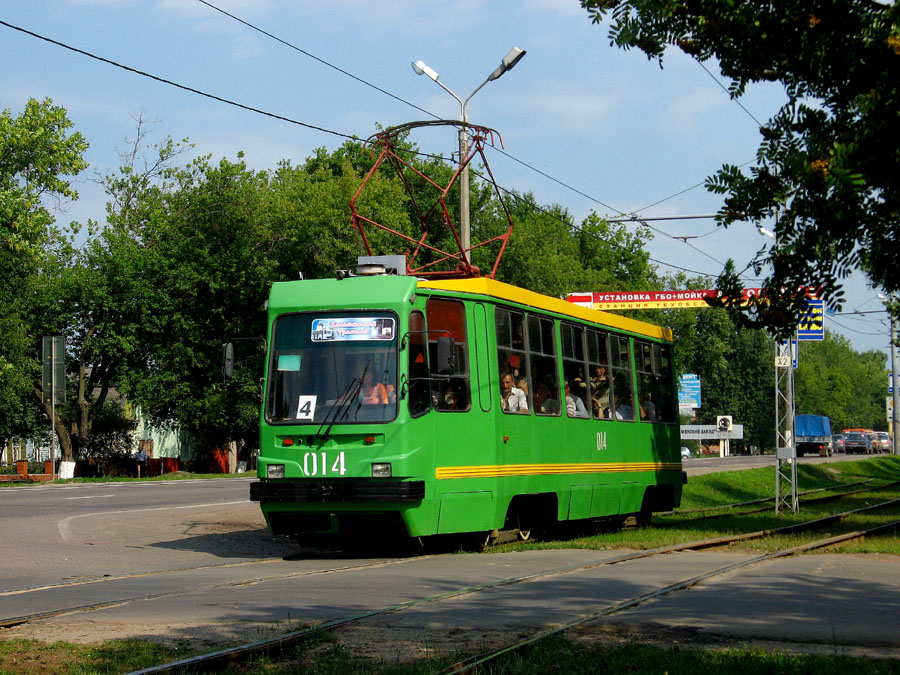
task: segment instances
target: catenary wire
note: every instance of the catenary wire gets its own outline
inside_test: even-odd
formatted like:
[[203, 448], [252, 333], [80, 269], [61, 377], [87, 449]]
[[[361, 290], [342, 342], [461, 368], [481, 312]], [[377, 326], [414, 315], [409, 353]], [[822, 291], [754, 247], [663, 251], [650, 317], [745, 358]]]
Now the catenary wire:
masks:
[[[95, 54], [15, 25], [0, 19], [0, 24], [14, 30], [73, 52], [158, 82], [242, 109], [293, 124], [350, 140], [359, 140], [359, 137], [307, 123], [241, 103], [186, 85], [141, 70]], [[693, 274], [709, 277], [714, 275], [670, 263], [648, 256], [648, 260], [654, 263]], [[417, 154], [447, 161], [444, 156], [422, 153]], [[548, 215], [554, 215], [533, 203], [528, 204]], [[667, 237], [679, 239], [661, 230], [656, 230]], [[504, 192], [518, 198], [513, 191], [502, 188]], [[622, 247], [614, 242], [606, 242], [618, 248]], [[590, 199], [594, 199], [580, 191], [579, 193]], [[595, 200], [615, 211], [612, 207]], [[526, 163], [516, 159], [528, 167]]]
[[700, 66], [716, 83], [719, 87], [723, 89], [736, 104], [760, 127], [764, 126], [737, 98], [732, 97], [731, 93], [719, 80], [701, 61], [697, 60], [697, 62]]
[[0, 24], [12, 29], [87, 57], [177, 88], [233, 106], [252, 112], [324, 133], [356, 141], [358, 137], [300, 121], [244, 104], [197, 89], [120, 63], [67, 44], [0, 20]]
[[[247, 21], [216, 6], [207, 0], [197, 0], [206, 6], [244, 25], [341, 73], [394, 99], [410, 106], [439, 120], [437, 115], [349, 72]], [[499, 148], [491, 146], [493, 150], [567, 189], [621, 215], [628, 214], [600, 200], [516, 157]], [[724, 263], [693, 245], [659, 228], [652, 227], [644, 223], [644, 225], [664, 236], [674, 239], [678, 239], [703, 255], [720, 265]], [[639, 211], [645, 210], [705, 184], [701, 182], [655, 202]], [[686, 269], [673, 265], [668, 265], [677, 269]]]
[[296, 51], [365, 85], [374, 89], [379, 92], [435, 118], [440, 119], [437, 115], [378, 86], [297, 46], [289, 42], [214, 5], [206, 0], [197, 0], [210, 8]]

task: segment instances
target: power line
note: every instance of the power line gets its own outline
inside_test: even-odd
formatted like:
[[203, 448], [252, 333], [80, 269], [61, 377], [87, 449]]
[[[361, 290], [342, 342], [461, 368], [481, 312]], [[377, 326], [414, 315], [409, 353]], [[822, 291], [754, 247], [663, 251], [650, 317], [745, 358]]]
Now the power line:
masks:
[[[394, 99], [410, 106], [439, 120], [437, 115], [416, 105], [341, 68], [269, 32], [214, 5], [207, 0], [197, 0], [208, 7], [244, 25], [341, 73]], [[493, 150], [567, 189], [611, 211], [624, 215], [624, 212], [606, 203], [514, 156], [495, 146], [490, 146]], [[642, 211], [703, 185], [702, 182], [656, 202], [639, 210]], [[720, 265], [725, 264], [693, 245], [682, 242]], [[654, 231], [673, 239], [681, 239], [661, 229], [651, 227]], [[669, 265], [677, 269], [685, 269], [678, 266]]]
[[[9, 23], [0, 19], [0, 24], [43, 41], [132, 73], [229, 105], [275, 119], [350, 140], [359, 140], [359, 137], [303, 122], [251, 106], [164, 78], [95, 54]], [[502, 153], [556, 182], [612, 210], [617, 210], [527, 164], [507, 154]], [[648, 260], [660, 265], [690, 273], [710, 277], [710, 274], [670, 263], [648, 256]], [[417, 155], [448, 161], [445, 157], [416, 151]], [[498, 185], [499, 189], [519, 200], [518, 195], [511, 191]], [[529, 202], [530, 206], [552, 216], [548, 210]], [[606, 241], [607, 245], [622, 248], [618, 243]], [[663, 231], [650, 227], [667, 236], [673, 236]], [[721, 262], [697, 249], [721, 265]], [[199, 0], [212, 8], [218, 9], [203, 0]], [[560, 219], [571, 227], [570, 223]], [[235, 17], [231, 18], [246, 23]], [[276, 40], [282, 41], [272, 36]]]
[[352, 140], [358, 140], [357, 137], [293, 119], [234, 101], [185, 85], [140, 70], [97, 55], [14, 25], [0, 19], [0, 24], [12, 29], [87, 57], [177, 88], [255, 113], [321, 132]]
[[763, 125], [738, 99], [731, 96], [731, 93], [719, 80], [701, 61], [697, 60], [697, 62], [700, 66], [716, 83], [720, 87], [729, 95], [729, 98], [735, 102], [757, 125], [758, 127], [762, 127]]
[[439, 116], [376, 85], [305, 50], [289, 42], [214, 5], [206, 0], [197, 0], [212, 9], [294, 50], [371, 88], [439, 120]]

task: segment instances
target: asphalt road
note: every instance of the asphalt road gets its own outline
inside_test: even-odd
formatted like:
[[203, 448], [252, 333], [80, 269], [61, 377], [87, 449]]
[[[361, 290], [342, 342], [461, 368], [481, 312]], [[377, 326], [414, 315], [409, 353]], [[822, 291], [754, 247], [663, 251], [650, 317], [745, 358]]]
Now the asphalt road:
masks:
[[[294, 542], [270, 537], [255, 504], [247, 500], [250, 479], [48, 486], [0, 489], [0, 619], [99, 603], [104, 609], [66, 614], [3, 630], [1, 636], [89, 642], [112, 638], [145, 637], [176, 643], [219, 644], [226, 641], [249, 641], [303, 624], [351, 615], [458, 588], [610, 558], [615, 552], [566, 550], [514, 553], [435, 555], [407, 558], [300, 555]], [[604, 625], [674, 637], [675, 641], [756, 641], [812, 645], [830, 653], [867, 653], [900, 658], [900, 564], [895, 556], [814, 555], [756, 564], [747, 571], [732, 572], [608, 619]], [[511, 585], [382, 617], [375, 624], [405, 638], [396, 643], [455, 644], [469, 636], [522, 633], [592, 611], [629, 596], [752, 557], [748, 552], [671, 554]], [[366, 645], [382, 642], [372, 633]]]
[[0, 589], [21, 588], [81, 579], [242, 560], [273, 555], [281, 556], [297, 549], [291, 542], [269, 537], [257, 505], [248, 501], [250, 477], [218, 480], [41, 485], [0, 489]]

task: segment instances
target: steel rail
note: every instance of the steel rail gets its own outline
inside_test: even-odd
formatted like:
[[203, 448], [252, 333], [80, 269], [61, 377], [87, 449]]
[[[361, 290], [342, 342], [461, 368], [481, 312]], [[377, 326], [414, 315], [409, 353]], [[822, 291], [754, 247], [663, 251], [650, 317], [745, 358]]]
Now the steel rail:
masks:
[[[757, 499], [734, 503], [691, 509], [677, 509], [670, 511], [656, 513], [653, 515], [668, 516], [676, 516], [713, 511], [717, 511], [726, 509], [765, 503], [774, 501], [775, 497], [765, 497]], [[845, 488], [870, 483], [876, 479], [871, 478], [850, 483], [839, 484], [832, 487], [825, 487], [799, 492], [800, 496], [831, 490], [836, 491]]]
[[[184, 593], [183, 588], [175, 590], [122, 598], [102, 602], [66, 607], [54, 610], [15, 617], [0, 619], [0, 629], [6, 628], [64, 615], [85, 612], [95, 611], [123, 605], [139, 601], [151, 600]], [[284, 580], [293, 578], [322, 575], [398, 564], [430, 557], [426, 555], [342, 566], [319, 570], [313, 570], [274, 575], [268, 577], [250, 578], [192, 587], [191, 591], [225, 588], [238, 585], [243, 586], [275, 580]], [[123, 575], [106, 579], [89, 580], [41, 587], [16, 593], [35, 592], [104, 581], [113, 581], [159, 575], [227, 567], [234, 567], [253, 564], [277, 562], [282, 560], [273, 558], [257, 561], [193, 567], [173, 570]]]
[[460, 661], [438, 672], [437, 675], [453, 675], [466, 672], [475, 667], [545, 638], [562, 633], [572, 628], [592, 623], [611, 615], [637, 606], [647, 602], [694, 586], [708, 579], [756, 564], [779, 558], [792, 556], [807, 551], [828, 546], [863, 537], [882, 530], [897, 528], [900, 524], [900, 519], [876, 527], [827, 538], [762, 555], [736, 563], [621, 601], [601, 610], [575, 618], [557, 627], [541, 630], [528, 637], [520, 639], [486, 652]]
[[[656, 523], [654, 526], [664, 527], [675, 527], [682, 523], [691, 523], [703, 520], [711, 520], [719, 518], [748, 515], [768, 510], [771, 507], [761, 507], [744, 511], [708, 514], [691, 518], [687, 518], [671, 522]], [[837, 500], [850, 496], [883, 490], [895, 487], [900, 484], [900, 481], [896, 481], [881, 486], [877, 486], [804, 500], [803, 503], [807, 505], [817, 503]], [[763, 501], [773, 501], [775, 498], [767, 498]], [[746, 502], [745, 505], [748, 505], [757, 502]], [[672, 514], [676, 516], [679, 514]]]
[[[158, 675], [188, 672], [206, 672], [234, 665], [254, 657], [278, 653], [308, 637], [324, 631], [354, 623], [365, 619], [388, 614], [423, 605], [499, 587], [522, 583], [557, 575], [567, 574], [673, 552], [719, 547], [739, 541], [816, 528], [854, 514], [900, 504], [900, 498], [802, 523], [750, 533], [684, 543], [624, 554], [592, 563], [554, 569], [463, 588], [313, 625], [302, 629], [270, 638], [132, 672], [127, 675]], [[571, 627], [567, 624], [557, 630], [540, 632], [538, 637], [517, 641], [516, 646], [488, 657], [493, 658], [501, 654]], [[628, 607], [650, 599], [642, 595], [640, 600], [624, 601], [615, 606], [617, 611], [627, 608], [623, 603], [633, 602]], [[852, 536], [841, 535], [823, 541], [833, 542], [864, 535], [851, 532]], [[787, 555], [782, 551], [752, 559], [756, 561]], [[788, 551], [820, 547], [829, 544], [807, 544]], [[580, 623], [604, 616], [602, 612], [581, 619]], [[692, 585], [709, 577], [702, 575], [687, 581]], [[900, 521], [865, 531], [869, 532], [894, 526]], [[715, 572], [722, 575], [739, 564]], [[668, 593], [678, 589], [666, 587]], [[478, 661], [466, 666], [477, 665]]]

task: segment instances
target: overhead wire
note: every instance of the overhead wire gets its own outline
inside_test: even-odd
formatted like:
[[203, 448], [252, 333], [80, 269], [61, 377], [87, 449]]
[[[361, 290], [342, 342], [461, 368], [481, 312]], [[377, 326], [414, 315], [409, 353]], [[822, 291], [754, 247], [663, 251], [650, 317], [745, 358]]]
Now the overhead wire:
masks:
[[[361, 140], [358, 136], [337, 131], [291, 118], [252, 106], [156, 75], [73, 46], [5, 21], [0, 19], [1, 25], [43, 41], [92, 59], [176, 88], [245, 110], [302, 127], [350, 140]], [[338, 71], [434, 117], [436, 115], [386, 91], [275, 36], [213, 5], [205, 0], [198, 0], [205, 5], [263, 34], [337, 70]], [[504, 152], [503, 154], [555, 182], [613, 211], [618, 210], [601, 201]], [[671, 268], [707, 277], [714, 276], [706, 272], [695, 270], [647, 256], [649, 261]], [[673, 239], [679, 239], [666, 232], [643, 223], [647, 227]], [[446, 157], [421, 152], [416, 154], [447, 161]], [[555, 215], [533, 203], [529, 205], [548, 215]], [[497, 186], [507, 194], [519, 199], [516, 192]], [[718, 263], [722, 263], [704, 252], [691, 246]], [[621, 248], [615, 241], [606, 243]], [[576, 229], [572, 223], [566, 224]]]
[[319, 126], [303, 122], [241, 103], [140, 70], [106, 58], [14, 25], [0, 19], [0, 24], [12, 29], [87, 57], [171, 86], [245, 110], [307, 128], [347, 139], [358, 140], [356, 136], [339, 132]]
[[437, 115], [376, 85], [297, 46], [255, 25], [248, 22], [205, 0], [197, 0], [210, 8], [288, 47], [336, 71], [353, 79], [362, 84], [435, 118], [440, 119]]
[[[207, 0], [197, 0], [204, 5], [296, 51], [392, 98], [435, 118], [440, 119], [437, 115], [337, 66], [241, 18], [218, 7]], [[624, 211], [618, 209], [549, 174], [497, 147], [491, 146], [493, 150], [516, 162], [534, 172], [587, 199], [621, 215], [626, 215]], [[656, 202], [640, 210], [644, 210], [700, 186], [704, 184], [702, 182]], [[693, 245], [687, 244], [693, 249], [720, 265], [724, 263]], [[681, 239], [661, 229], [644, 224], [661, 235], [675, 239]], [[675, 265], [671, 265], [667, 265], [677, 269], [685, 269]]]

